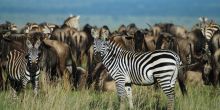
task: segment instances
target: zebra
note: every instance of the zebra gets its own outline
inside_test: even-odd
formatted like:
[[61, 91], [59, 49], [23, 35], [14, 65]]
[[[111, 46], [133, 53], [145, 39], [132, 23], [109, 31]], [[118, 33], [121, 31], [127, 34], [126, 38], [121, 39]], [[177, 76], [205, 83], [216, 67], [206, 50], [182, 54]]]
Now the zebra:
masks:
[[10, 84], [12, 88], [13, 92], [13, 98], [16, 98], [18, 91], [19, 93], [21, 89], [25, 89], [27, 83], [31, 82], [34, 90], [35, 95], [39, 94], [38, 93], [39, 80], [40, 70], [38, 63], [39, 63], [39, 58], [40, 54], [39, 47], [41, 43], [40, 40], [36, 41], [35, 45], [32, 45], [32, 44], [27, 38], [26, 43], [28, 50], [27, 54], [26, 54], [23, 52], [22, 52], [15, 50], [10, 51], [7, 57], [8, 62], [7, 63], [7, 67], [6, 65], [9, 81], [10, 79]]
[[79, 22], [80, 16], [78, 16], [80, 15], [76, 16], [71, 15], [64, 21], [63, 26], [68, 26], [66, 27], [74, 28], [78, 30], [80, 30]]
[[[111, 77], [115, 80], [116, 84], [117, 91], [119, 98], [120, 102], [124, 102], [126, 95], [127, 95], [129, 102], [130, 109], [131, 108], [133, 108], [132, 95], [131, 84], [140, 85], [151, 85], [157, 83], [158, 83], [168, 98], [168, 110], [174, 109], [174, 98], [175, 96], [174, 87], [178, 73], [179, 72], [178, 69], [182, 70], [181, 67], [182, 63], [179, 56], [177, 54], [170, 50], [156, 50], [152, 52], [141, 53], [137, 53], [130, 51], [125, 50], [120, 47], [119, 46], [119, 45], [112, 41], [104, 41], [99, 39], [95, 39], [93, 49], [94, 47], [94, 55], [97, 56], [101, 56], [101, 58], [102, 62], [107, 69]], [[124, 103], [120, 103], [120, 108], [124, 107]], [[181, 88], [182, 94], [183, 92]]]
[[208, 19], [203, 17], [198, 19], [201, 21], [200, 26], [201, 31], [208, 41], [211, 39], [212, 39], [212, 38], [216, 32], [220, 31], [220, 25], [219, 25], [213, 21], [214, 20], [208, 21]]

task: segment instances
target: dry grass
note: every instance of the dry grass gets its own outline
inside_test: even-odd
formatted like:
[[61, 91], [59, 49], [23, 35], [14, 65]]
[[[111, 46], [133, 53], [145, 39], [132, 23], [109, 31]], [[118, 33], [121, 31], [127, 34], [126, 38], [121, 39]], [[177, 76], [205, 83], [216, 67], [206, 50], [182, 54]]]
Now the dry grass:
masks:
[[[0, 109], [9, 110], [37, 110], [41, 109], [46, 110], [62, 110], [60, 109], [67, 110], [113, 110], [118, 109], [119, 102], [117, 96], [115, 92], [99, 92], [91, 90], [87, 90], [73, 91], [65, 90], [62, 83], [59, 83], [55, 85], [51, 85], [47, 83], [43, 74], [42, 73], [41, 80], [41, 87], [40, 91], [39, 96], [35, 97], [31, 89], [27, 89], [24, 94], [20, 94], [19, 99], [15, 100], [10, 97], [10, 91], [0, 92]], [[175, 106], [176, 110], [218, 110], [220, 107], [219, 103], [220, 101], [220, 90], [214, 90], [213, 87], [207, 86], [188, 86], [188, 97], [183, 97], [180, 91], [178, 86], [176, 86], [176, 95]], [[138, 86], [133, 86], [133, 90], [134, 104], [136, 110], [144, 110], [142, 109], [151, 110], [162, 110], [166, 108], [166, 97], [163, 92], [159, 89], [160, 90], [154, 90], [153, 86], [144, 87]]]

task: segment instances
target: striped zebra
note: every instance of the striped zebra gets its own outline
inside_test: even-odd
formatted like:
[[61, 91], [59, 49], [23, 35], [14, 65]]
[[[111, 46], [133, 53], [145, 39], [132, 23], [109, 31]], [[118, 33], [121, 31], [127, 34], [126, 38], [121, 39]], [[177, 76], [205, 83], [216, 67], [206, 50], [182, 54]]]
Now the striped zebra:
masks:
[[[112, 78], [115, 80], [116, 84], [117, 92], [120, 99], [120, 102], [124, 102], [126, 96], [128, 97], [130, 108], [133, 108], [132, 95], [131, 84], [140, 85], [151, 85], [155, 83], [158, 83], [168, 98], [168, 110], [170, 110], [174, 109], [174, 96], [175, 98], [174, 88], [177, 76], [178, 76], [178, 69], [180, 69], [181, 62], [179, 56], [175, 53], [169, 50], [157, 50], [152, 52], [144, 53], [137, 53], [125, 50], [119, 47], [119, 45], [114, 42], [110, 41], [105, 41], [97, 39], [95, 39], [94, 42], [94, 52], [95, 56], [100, 55], [102, 59], [102, 63], [104, 64]], [[120, 108], [124, 108], [124, 104], [120, 103]]]
[[7, 65], [7, 69], [8, 77], [10, 81], [11, 86], [13, 91], [13, 95], [14, 99], [16, 97], [18, 92], [20, 92], [21, 89], [25, 89], [27, 83], [31, 82], [34, 90], [35, 95], [37, 95], [38, 89], [40, 69], [38, 64], [39, 62], [39, 57], [40, 53], [39, 49], [40, 43], [41, 45], [40, 40], [37, 41], [33, 47], [32, 43], [28, 40], [27, 39], [26, 43], [28, 50], [27, 54], [24, 53], [16, 50], [10, 51], [10, 52], [7, 57], [8, 60]]
[[220, 31], [220, 25], [219, 25], [213, 21], [211, 20], [212, 21], [208, 21], [208, 19], [203, 17], [198, 19], [201, 21], [200, 26], [201, 31], [208, 41], [211, 39], [212, 39], [212, 38], [216, 32]]
[[80, 30], [79, 22], [80, 16], [75, 16], [71, 15], [64, 21], [63, 26], [68, 26], [66, 27], [74, 28], [78, 30]]

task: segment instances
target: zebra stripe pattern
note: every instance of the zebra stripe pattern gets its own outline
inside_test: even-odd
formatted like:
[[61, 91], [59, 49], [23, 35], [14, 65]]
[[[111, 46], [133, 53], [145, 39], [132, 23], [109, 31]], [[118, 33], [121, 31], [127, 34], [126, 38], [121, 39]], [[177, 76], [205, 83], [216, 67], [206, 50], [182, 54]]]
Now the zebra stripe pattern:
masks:
[[[179, 56], [175, 53], [169, 50], [157, 50], [153, 52], [143, 53], [137, 53], [129, 51], [124, 50], [117, 45], [116, 43], [108, 41], [104, 41], [97, 39], [95, 39], [94, 44], [94, 54], [97, 55], [101, 55], [102, 61], [102, 62], [105, 66], [116, 83], [117, 92], [121, 100], [123, 100], [127, 96], [129, 100], [130, 109], [131, 108], [133, 108], [132, 95], [131, 88], [131, 84], [142, 85], [151, 85], [157, 82], [160, 86], [168, 98], [168, 108], [169, 110], [174, 109], [174, 98], [175, 94], [174, 91], [174, 87], [178, 73], [179, 68], [182, 63], [180, 60]], [[123, 106], [122, 104], [121, 107]]]
[[214, 36], [215, 32], [216, 32], [220, 30], [220, 26], [217, 24], [213, 22], [203, 22], [201, 26], [201, 30], [203, 34], [206, 38], [208, 40], [209, 40]]
[[69, 17], [64, 21], [64, 25], [68, 26], [68, 27], [77, 29], [78, 31], [80, 29], [79, 24], [79, 20], [80, 16], [74, 16], [70, 15], [70, 17]]
[[39, 46], [39, 42], [35, 44], [35, 46], [34, 47], [30, 45], [30, 41], [28, 41], [28, 52], [27, 56], [26, 54], [16, 50], [10, 51], [9, 55], [7, 57], [8, 60], [7, 65], [7, 70], [8, 74], [12, 89], [13, 89], [13, 95], [14, 99], [17, 95], [17, 92], [20, 92], [21, 88], [25, 89], [27, 83], [31, 82], [34, 90], [35, 95], [37, 95], [39, 83], [39, 79], [40, 69], [38, 64], [39, 60], [39, 52], [38, 48]]

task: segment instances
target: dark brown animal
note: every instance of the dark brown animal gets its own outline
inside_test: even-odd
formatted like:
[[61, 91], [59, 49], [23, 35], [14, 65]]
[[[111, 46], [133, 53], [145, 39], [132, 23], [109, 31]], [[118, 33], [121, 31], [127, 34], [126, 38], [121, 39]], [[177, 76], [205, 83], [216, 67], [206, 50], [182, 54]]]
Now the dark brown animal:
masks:
[[73, 82], [75, 89], [80, 89], [78, 90], [84, 89], [87, 85], [87, 83], [88, 71], [87, 72], [84, 68], [80, 67], [77, 67], [77, 70], [75, 76], [74, 75], [73, 80], [74, 84]]
[[[50, 48], [54, 49], [57, 55], [59, 64], [58, 67], [58, 72], [60, 77], [62, 77], [65, 69], [66, 69], [66, 66], [68, 58], [71, 58], [70, 48], [67, 44], [54, 40], [44, 39], [43, 41], [46, 45], [52, 47]], [[75, 61], [73, 60], [71, 59], [71, 61]]]
[[8, 21], [7, 20], [4, 24], [0, 24], [0, 33], [2, 34], [9, 31], [12, 33], [17, 33], [17, 29], [18, 30], [16, 25], [15, 24]]
[[110, 38], [110, 40], [115, 42], [119, 44], [122, 48], [127, 49], [125, 50], [135, 51], [135, 45], [134, 40], [132, 36], [129, 36], [124, 34], [120, 35], [122, 34], [113, 34]]

